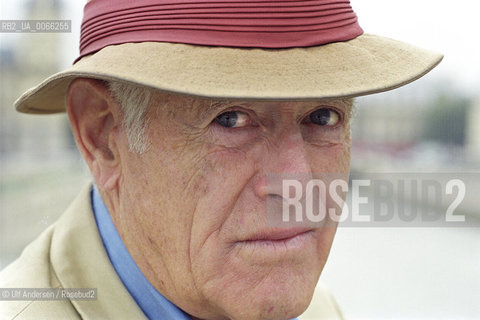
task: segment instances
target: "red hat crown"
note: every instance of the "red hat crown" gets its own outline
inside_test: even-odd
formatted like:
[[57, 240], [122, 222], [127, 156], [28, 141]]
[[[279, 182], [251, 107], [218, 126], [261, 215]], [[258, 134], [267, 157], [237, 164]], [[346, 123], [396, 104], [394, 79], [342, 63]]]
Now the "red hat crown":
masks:
[[214, 46], [268, 48], [286, 48], [315, 46], [334, 42], [352, 40], [363, 33], [349, 0], [308, 0], [300, 1], [282, 0], [278, 1], [262, 0], [169, 0], [118, 0], [114, 1], [102, 0], [92, 0], [86, 4], [82, 25], [80, 47], [80, 58], [110, 45], [132, 42], [144, 42], [149, 41]]

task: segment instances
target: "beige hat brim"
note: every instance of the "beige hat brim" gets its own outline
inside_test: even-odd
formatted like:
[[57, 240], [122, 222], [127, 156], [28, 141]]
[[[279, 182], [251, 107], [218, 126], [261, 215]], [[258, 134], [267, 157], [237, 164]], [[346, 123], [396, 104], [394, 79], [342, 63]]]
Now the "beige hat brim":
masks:
[[92, 55], [85, 57], [68, 69], [52, 76], [22, 95], [14, 104], [18, 111], [28, 113], [52, 113], [65, 111], [65, 97], [70, 82], [77, 77], [81, 77], [132, 82], [165, 91], [212, 98], [287, 100], [321, 99], [360, 96], [390, 90], [404, 85], [421, 77], [435, 67], [442, 59], [442, 55], [387, 38], [374, 35], [364, 34], [350, 41], [333, 43], [315, 47], [284, 49], [259, 49], [198, 46], [183, 44], [153, 42], [131, 43], [109, 46]]

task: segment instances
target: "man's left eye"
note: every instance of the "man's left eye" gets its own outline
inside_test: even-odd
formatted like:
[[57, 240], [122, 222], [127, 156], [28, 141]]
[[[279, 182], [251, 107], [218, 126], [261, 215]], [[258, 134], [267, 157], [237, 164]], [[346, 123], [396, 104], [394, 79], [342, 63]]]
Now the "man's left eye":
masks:
[[239, 111], [229, 111], [223, 113], [216, 117], [215, 121], [220, 125], [226, 128], [236, 128], [245, 127], [249, 122], [249, 115], [243, 112]]
[[310, 114], [309, 118], [312, 123], [322, 126], [333, 126], [337, 124], [340, 120], [340, 114], [336, 111], [332, 109], [328, 108], [320, 108]]

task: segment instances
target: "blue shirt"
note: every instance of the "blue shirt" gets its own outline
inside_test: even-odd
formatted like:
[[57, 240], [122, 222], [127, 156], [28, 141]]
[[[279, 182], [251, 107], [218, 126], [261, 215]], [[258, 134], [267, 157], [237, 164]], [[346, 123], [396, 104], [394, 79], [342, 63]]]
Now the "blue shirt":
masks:
[[108, 255], [113, 266], [124, 285], [131, 295], [137, 304], [149, 319], [163, 319], [190, 320], [189, 316], [159, 293], [144, 276], [130, 255], [115, 227], [108, 211], [95, 185], [91, 193], [92, 206], [99, 232]]

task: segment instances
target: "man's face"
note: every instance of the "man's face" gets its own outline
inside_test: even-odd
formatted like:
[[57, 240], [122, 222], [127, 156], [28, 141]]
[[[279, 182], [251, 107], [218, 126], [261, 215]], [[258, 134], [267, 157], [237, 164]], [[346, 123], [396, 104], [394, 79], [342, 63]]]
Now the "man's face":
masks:
[[114, 220], [129, 250], [150, 282], [171, 301], [194, 317], [212, 319], [281, 319], [295, 317], [307, 307], [321, 271], [326, 261], [335, 233], [335, 227], [300, 230], [276, 229], [268, 225], [266, 214], [266, 202], [271, 199], [278, 199], [282, 195], [270, 191], [266, 184], [267, 174], [331, 172], [348, 172], [350, 157], [350, 104], [343, 101], [275, 102], [238, 102], [216, 101], [156, 93], [152, 100], [147, 131], [151, 147], [143, 154], [130, 153], [126, 145], [121, 145], [122, 173], [119, 193], [120, 209]]

